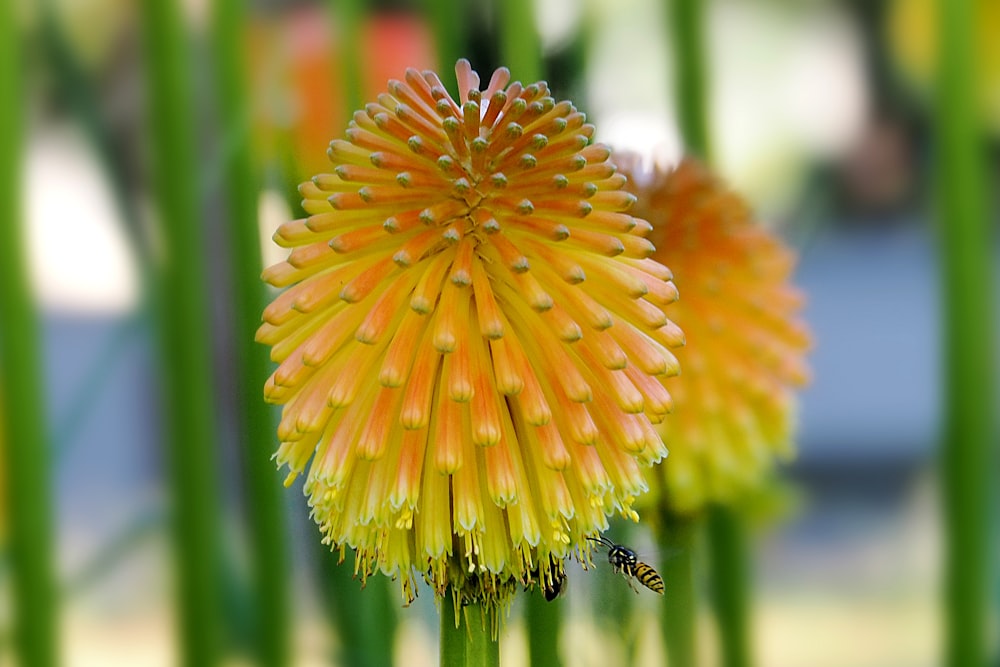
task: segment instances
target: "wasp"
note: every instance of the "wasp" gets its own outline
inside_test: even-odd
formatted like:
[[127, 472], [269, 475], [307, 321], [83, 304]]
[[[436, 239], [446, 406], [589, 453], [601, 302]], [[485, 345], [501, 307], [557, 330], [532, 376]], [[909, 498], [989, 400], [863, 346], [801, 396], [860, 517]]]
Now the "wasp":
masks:
[[664, 583], [661, 577], [652, 566], [639, 560], [635, 552], [629, 548], [615, 543], [603, 536], [597, 538], [586, 538], [608, 548], [608, 560], [615, 572], [623, 574], [632, 590], [638, 593], [632, 580], [637, 579], [643, 586], [660, 595], [664, 594]]

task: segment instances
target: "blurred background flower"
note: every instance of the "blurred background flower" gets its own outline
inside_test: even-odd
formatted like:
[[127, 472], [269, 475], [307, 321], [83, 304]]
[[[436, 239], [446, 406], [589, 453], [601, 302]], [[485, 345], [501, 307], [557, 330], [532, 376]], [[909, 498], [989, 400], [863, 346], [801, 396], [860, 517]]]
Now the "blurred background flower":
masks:
[[[427, 22], [414, 12], [399, 9], [362, 14], [357, 33], [349, 43], [345, 27], [330, 19], [327, 5], [303, 4], [289, 8], [278, 8], [252, 15], [248, 31], [248, 45], [252, 78], [255, 131], [259, 155], [281, 154], [296, 183], [329, 169], [329, 162], [322, 148], [334, 137], [341, 136], [356, 106], [373, 99], [384, 90], [386, 80], [399, 77], [407, 67], [421, 71], [435, 66], [433, 43]], [[356, 102], [349, 99], [344, 70], [338, 57], [339, 51], [354, 43], [361, 51], [354, 56], [362, 66]]]
[[638, 196], [632, 213], [649, 221], [653, 229], [649, 238], [658, 247], [654, 256], [672, 269], [682, 295], [671, 314], [686, 334], [687, 344], [682, 354], [685, 379], [670, 384], [676, 413], [657, 427], [670, 451], [670, 464], [656, 467], [652, 495], [642, 499], [682, 514], [697, 512], [712, 502], [730, 503], [766, 484], [776, 461], [790, 461], [794, 453], [793, 430], [796, 414], [795, 390], [805, 384], [808, 374], [804, 357], [810, 341], [806, 326], [800, 317], [805, 297], [789, 282], [796, 261], [793, 253], [779, 238], [755, 221], [745, 201], [697, 162], [689, 158], [675, 167], [642, 164], [636, 157], [622, 159], [624, 172], [629, 178], [629, 190]]

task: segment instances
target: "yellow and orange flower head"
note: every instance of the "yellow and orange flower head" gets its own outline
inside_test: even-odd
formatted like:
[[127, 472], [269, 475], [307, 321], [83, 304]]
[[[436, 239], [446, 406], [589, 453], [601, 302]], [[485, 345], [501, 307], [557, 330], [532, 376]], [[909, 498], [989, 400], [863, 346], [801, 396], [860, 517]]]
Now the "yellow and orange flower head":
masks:
[[755, 222], [746, 203], [697, 162], [687, 159], [675, 169], [639, 167], [635, 158], [621, 157], [621, 165], [638, 200], [632, 212], [654, 225], [649, 237], [658, 249], [652, 257], [672, 267], [681, 298], [671, 309], [671, 317], [688, 337], [682, 360], [685, 375], [670, 385], [676, 412], [658, 427], [672, 454], [657, 470], [655, 489], [667, 507], [679, 513], [694, 512], [710, 501], [729, 501], [759, 485], [778, 459], [790, 456], [795, 390], [807, 381], [806, 353], [811, 340], [799, 316], [803, 297], [788, 281], [795, 264], [794, 253], [769, 231]]
[[344, 138], [330, 143], [331, 173], [319, 175], [299, 188], [308, 217], [283, 224], [273, 238], [291, 251], [286, 261], [266, 269], [263, 279], [284, 291], [267, 307], [257, 340], [270, 345], [278, 368], [265, 385], [266, 400], [283, 405], [277, 462], [290, 468], [289, 482], [302, 472], [314, 517], [332, 548], [356, 550], [355, 568], [363, 578], [376, 571], [401, 579], [404, 597], [413, 598], [415, 578], [425, 577], [440, 596], [446, 591], [490, 604], [507, 602], [515, 586], [559, 575], [565, 556], [590, 552], [585, 537], [604, 529], [612, 512], [634, 517], [633, 498], [647, 489], [640, 467], [659, 461], [667, 452], [654, 427], [672, 407], [660, 379], [679, 372], [669, 348], [682, 344], [683, 334], [663, 313], [676, 296], [670, 272], [653, 258], [647, 223], [626, 213], [633, 202], [604, 145], [590, 143], [594, 129], [569, 102], [555, 102], [544, 84], [510, 83], [507, 69], [497, 70], [484, 91], [467, 60], [456, 65], [461, 100], [452, 100], [435, 73], [411, 71], [355, 116]]

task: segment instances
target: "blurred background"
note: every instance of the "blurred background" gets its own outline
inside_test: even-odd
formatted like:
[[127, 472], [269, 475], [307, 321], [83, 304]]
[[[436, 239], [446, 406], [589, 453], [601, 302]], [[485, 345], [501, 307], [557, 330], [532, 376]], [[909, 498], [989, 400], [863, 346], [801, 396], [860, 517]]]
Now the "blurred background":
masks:
[[[709, 124], [716, 168], [801, 255], [796, 281], [809, 297], [805, 317], [814, 331], [813, 382], [800, 398], [799, 458], [785, 471], [793, 492], [764, 516], [754, 541], [754, 645], [763, 667], [929, 667], [940, 663], [943, 648], [939, 606], [941, 545], [936, 449], [942, 426], [941, 297], [931, 172], [933, 24], [928, 0], [711, 0], [705, 3]], [[59, 649], [65, 666], [177, 665], [171, 537], [166, 521], [171, 503], [157, 310], [150, 279], [167, 244], [159, 233], [153, 111], [142, 5], [130, 0], [49, 0], [14, 5], [22, 48], [23, 127], [21, 165], [24, 254], [37, 311], [54, 520], [54, 565], [59, 595]], [[241, 380], [231, 234], [227, 224], [226, 165], [237, 145], [247, 145], [264, 265], [282, 257], [268, 239], [275, 226], [300, 214], [294, 185], [325, 168], [327, 142], [342, 135], [350, 110], [373, 98], [408, 67], [437, 69], [451, 86], [453, 57], [464, 54], [484, 77], [504, 63], [502, 56], [501, 0], [464, 3], [447, 51], [432, 3], [382, 2], [354, 3], [259, 0], [247, 4], [236, 34], [245, 64], [245, 106], [226, 117], [217, 70], [213, 7], [205, 0], [180, 2], [192, 137], [199, 172], [193, 182], [199, 244], [190, 261], [208, 260], [204, 295], [212, 338], [203, 381], [212, 394], [220, 569], [227, 664], [254, 664], [252, 542], [258, 517], [252, 506], [238, 396], [248, 381], [257, 395], [265, 376]], [[597, 140], [675, 161], [681, 154], [667, 13], [659, 0], [534, 0], [524, 31], [538, 30], [542, 73], [558, 99], [571, 99], [597, 127]], [[291, 590], [290, 665], [355, 664], [335, 629], [337, 586], [297, 485], [278, 494], [286, 566], [272, 574]], [[597, 573], [571, 572], [562, 645], [567, 665], [626, 665], [607, 620], [593, 610]], [[989, 144], [988, 191], [995, 224], [1000, 122], [1000, 3], [979, 1], [981, 118]], [[393, 597], [385, 607], [398, 624], [389, 645], [404, 665], [436, 664], [437, 620], [429, 591], [404, 611]], [[0, 562], [0, 664], [14, 664], [9, 560]], [[517, 608], [502, 639], [502, 664], [525, 665], [524, 631]], [[662, 664], [652, 622], [638, 625], [636, 664]], [[642, 595], [637, 616], [656, 602]]]

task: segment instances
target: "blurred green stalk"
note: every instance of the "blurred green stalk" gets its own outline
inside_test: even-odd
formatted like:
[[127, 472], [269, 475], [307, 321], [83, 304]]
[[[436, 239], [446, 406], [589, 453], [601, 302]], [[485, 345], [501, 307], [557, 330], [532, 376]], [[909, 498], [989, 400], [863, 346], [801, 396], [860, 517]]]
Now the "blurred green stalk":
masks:
[[440, 602], [440, 667], [499, 667], [499, 642], [493, 638], [489, 619], [484, 616], [483, 608], [477, 604], [460, 605], [461, 624], [456, 627], [456, 609], [449, 591]]
[[158, 327], [165, 406], [167, 461], [169, 465], [178, 590], [177, 620], [181, 641], [181, 664], [194, 667], [218, 664], [221, 651], [221, 605], [219, 593], [219, 500], [212, 390], [214, 386], [207, 296], [210, 291], [206, 263], [206, 232], [197, 197], [199, 165], [194, 149], [198, 138], [193, 119], [192, 81], [188, 77], [194, 62], [186, 36], [178, 3], [171, 0], [145, 0], [142, 4], [144, 42], [146, 47], [149, 123], [151, 132], [154, 178], [163, 245], [164, 262], [157, 278]]
[[[709, 509], [706, 520], [713, 602], [719, 636], [722, 662], [725, 667], [746, 667], [751, 664], [749, 646], [749, 594], [746, 536], [741, 518], [730, 508], [716, 506]], [[680, 129], [686, 151], [707, 163], [711, 161], [711, 145], [708, 127], [708, 75], [706, 62], [707, 50], [705, 44], [705, 4], [699, 0], [668, 0], [672, 39], [675, 58], [675, 90]], [[665, 632], [669, 632], [669, 622], [665, 620]], [[694, 664], [684, 661], [675, 664]]]
[[345, 117], [349, 122], [353, 117], [354, 112], [363, 108], [362, 89], [362, 48], [361, 37], [362, 19], [368, 8], [367, 0], [329, 0], [330, 8], [335, 17], [338, 36], [336, 59], [340, 66], [343, 85], [342, 96], [345, 107]]
[[704, 16], [705, 3], [701, 0], [667, 0], [669, 18], [675, 63], [674, 75], [675, 92], [680, 130], [687, 153], [708, 162], [711, 158], [711, 149], [708, 130], [707, 93], [707, 77]]
[[[726, 667], [748, 667], [751, 663], [749, 644], [749, 622], [750, 610], [748, 553], [746, 533], [741, 517], [729, 507], [715, 506], [707, 511], [707, 534], [714, 609], [719, 636], [722, 664]], [[675, 70], [675, 93], [677, 100], [680, 129], [686, 151], [707, 163], [711, 163], [712, 153], [709, 132], [707, 50], [705, 44], [705, 3], [700, 0], [668, 0], [676, 65]]]
[[239, 412], [239, 432], [246, 476], [246, 490], [255, 596], [254, 623], [258, 663], [266, 667], [279, 667], [288, 663], [291, 625], [289, 592], [288, 539], [283, 509], [282, 478], [270, 458], [275, 449], [273, 412], [262, 399], [262, 387], [272, 368], [267, 347], [255, 343], [254, 337], [267, 298], [260, 277], [262, 265], [257, 208], [257, 200], [260, 182], [252, 162], [245, 54], [245, 4], [239, 0], [214, 0], [212, 28], [215, 53], [218, 121], [226, 136], [224, 159], [225, 202], [228, 218], [235, 320], [232, 324], [236, 350], [234, 376]]
[[666, 591], [660, 606], [661, 630], [666, 647], [669, 665], [680, 667], [694, 667], [697, 663], [697, 602], [694, 566], [694, 553], [700, 521], [694, 517], [678, 515], [668, 511], [662, 511], [656, 536], [661, 557], [660, 573], [666, 585]]
[[338, 554], [316, 539], [316, 548], [322, 585], [321, 598], [326, 605], [329, 616], [335, 622], [340, 642], [340, 652], [335, 663], [355, 667], [387, 667], [393, 664], [397, 617], [398, 598], [394, 596], [391, 590], [396, 588], [396, 583], [379, 574], [369, 577], [363, 590], [359, 580], [354, 577], [353, 568], [348, 562], [338, 564]]
[[540, 37], [535, 25], [532, 0], [504, 0], [497, 5], [499, 24], [500, 54], [501, 64], [509, 68], [513, 79], [529, 84], [540, 80], [544, 77], [541, 55]]
[[721, 663], [724, 667], [748, 667], [751, 663], [749, 609], [750, 586], [748, 546], [744, 518], [733, 508], [721, 505], [713, 505], [708, 511], [707, 521], [708, 541], [712, 579], [712, 595], [718, 632], [721, 639], [722, 658]]
[[990, 548], [990, 519], [995, 515], [989, 486], [996, 473], [996, 389], [994, 383], [995, 308], [992, 256], [996, 247], [985, 205], [983, 154], [975, 71], [977, 36], [975, 13], [978, 3], [967, 0], [939, 0], [937, 7], [939, 58], [937, 98], [937, 169], [941, 250], [945, 390], [942, 459], [945, 549], [944, 596], [945, 624], [945, 664], [951, 667], [981, 667], [987, 663], [987, 598], [995, 583]]
[[49, 442], [47, 435], [37, 316], [31, 298], [23, 252], [26, 247], [22, 235], [22, 150], [24, 130], [21, 37], [11, 2], [2, 2], [0, 9], [0, 99], [5, 100], [0, 106], [0, 323], [0, 429], [0, 466], [0, 474], [5, 476], [8, 535], [13, 567], [13, 607], [17, 650], [22, 666], [49, 667], [57, 664], [59, 654], [53, 569], [52, 489]]
[[423, 0], [425, 13], [429, 16], [438, 58], [438, 71], [442, 81], [453, 97], [457, 100], [457, 84], [450, 74], [458, 60], [469, 55], [466, 51], [466, 44], [463, 38], [463, 31], [467, 29], [466, 23], [469, 5], [462, 0]]
[[562, 663], [559, 650], [559, 640], [562, 626], [561, 599], [557, 598], [551, 602], [547, 601], [540, 590], [533, 589], [524, 593], [526, 606], [525, 620], [528, 638], [529, 664], [534, 667], [559, 667]]

